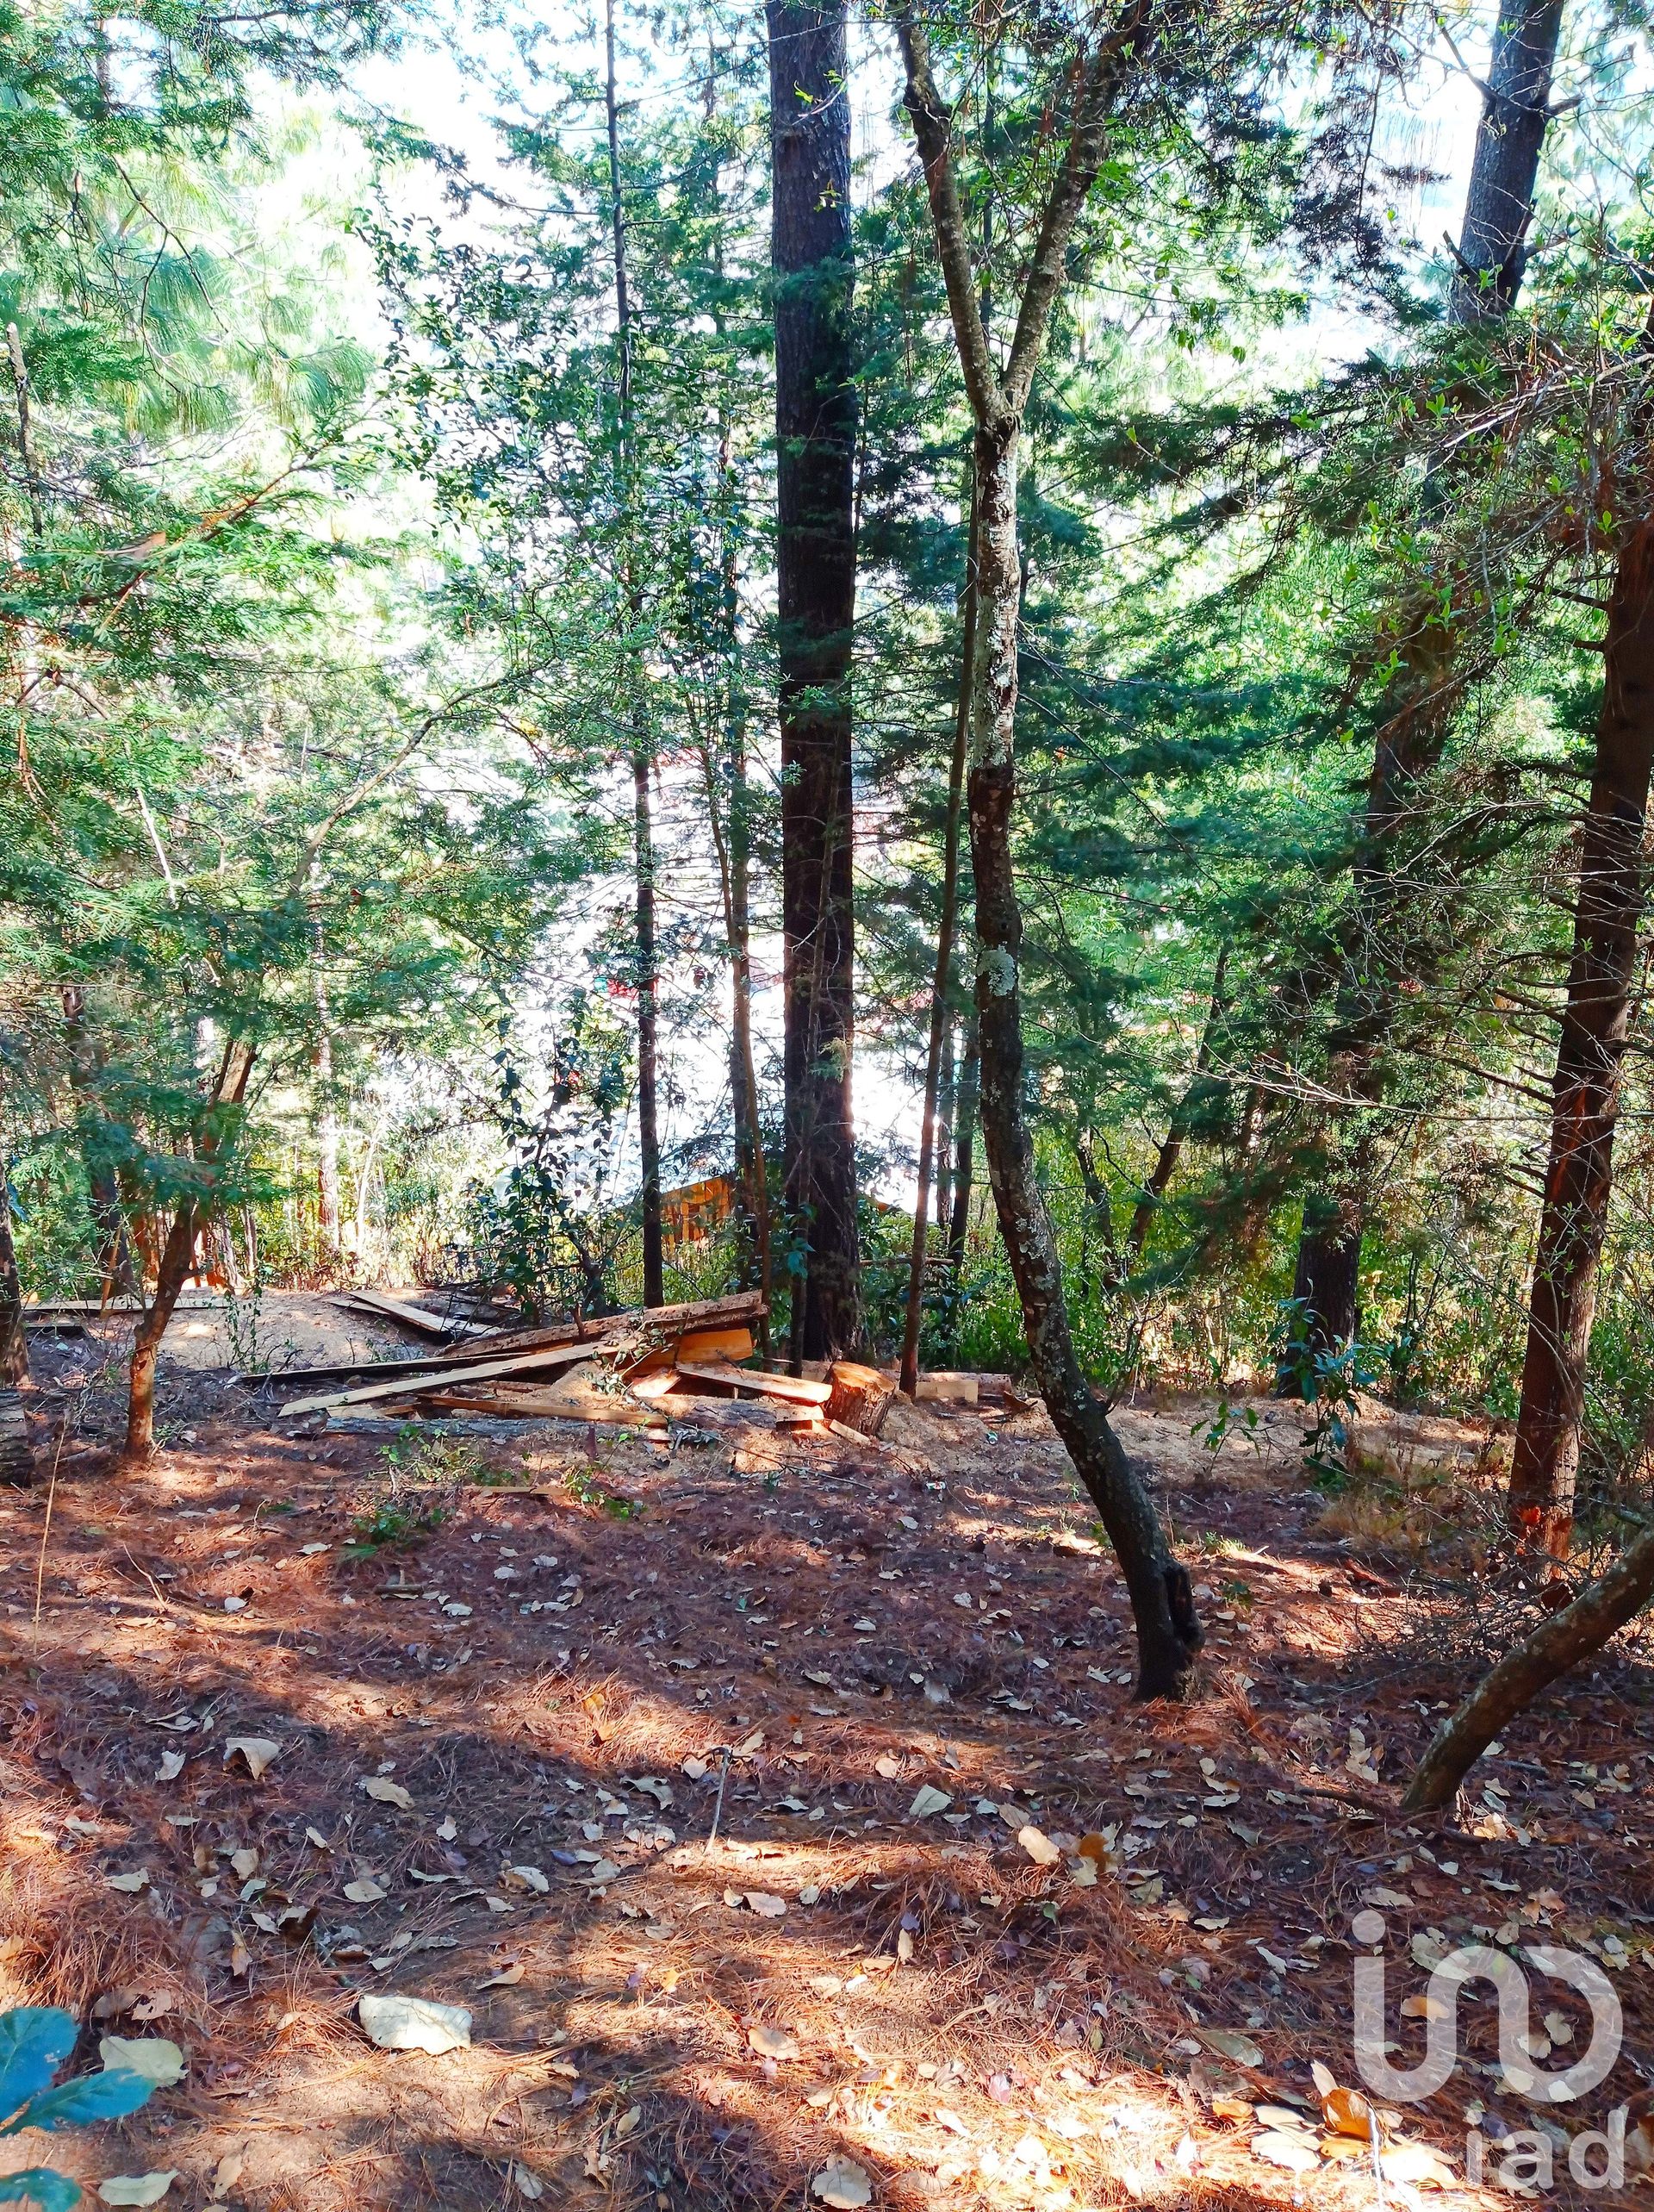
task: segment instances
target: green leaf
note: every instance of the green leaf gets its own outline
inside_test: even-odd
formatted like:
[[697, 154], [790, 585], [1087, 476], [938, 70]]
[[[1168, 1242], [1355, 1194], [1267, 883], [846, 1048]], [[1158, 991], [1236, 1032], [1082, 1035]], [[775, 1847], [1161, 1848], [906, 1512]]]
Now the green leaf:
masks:
[[67, 2176], [51, 2169], [34, 2168], [0, 2176], [0, 2203], [32, 2203], [42, 2212], [68, 2212], [82, 2197], [81, 2185]]
[[74, 2047], [78, 2034], [78, 2024], [70, 2014], [56, 2008], [20, 2007], [0, 2015], [0, 2116], [8, 2115], [44, 2088]]
[[126, 2069], [111, 2069], [75, 2078], [34, 2099], [25, 2109], [16, 2125], [54, 2129], [69, 2126], [84, 2125], [124, 2116], [145, 2104], [156, 2084], [137, 2073]]

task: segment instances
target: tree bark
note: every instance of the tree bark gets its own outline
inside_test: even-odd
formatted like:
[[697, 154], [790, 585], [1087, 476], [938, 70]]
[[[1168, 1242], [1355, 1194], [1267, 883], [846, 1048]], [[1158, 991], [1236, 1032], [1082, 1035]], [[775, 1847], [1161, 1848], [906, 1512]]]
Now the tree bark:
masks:
[[[1397, 869], [1396, 845], [1418, 801], [1419, 784], [1441, 755], [1458, 696], [1458, 638], [1442, 611], [1439, 577], [1408, 607], [1397, 646], [1401, 662], [1381, 709], [1357, 866], [1350, 963], [1362, 973], [1344, 996], [1329, 1054], [1351, 1096], [1377, 1106], [1386, 1088], [1381, 1048], [1390, 1029], [1406, 956], [1397, 935], [1406, 868]], [[1500, 0], [1449, 302], [1450, 319], [1463, 327], [1508, 314], [1520, 289], [1564, 0]], [[1315, 1287], [1316, 1349], [1328, 1349], [1354, 1336], [1360, 1247], [1371, 1193], [1360, 1162], [1346, 1188], [1335, 1195], [1323, 1190], [1306, 1206], [1294, 1285]], [[1426, 514], [1446, 492], [1439, 476], [1425, 485], [1421, 503]]]
[[978, 1116], [979, 1082], [979, 1031], [973, 998], [966, 1016], [957, 1086], [953, 1140], [954, 1176], [948, 1237], [948, 1262], [955, 1315], [961, 1293], [974, 1172], [974, 1139]]
[[794, 1293], [793, 1360], [827, 1358], [854, 1347], [861, 1334], [855, 1146], [851, 1103], [854, 965], [850, 673], [855, 588], [854, 464], [857, 414], [851, 317], [850, 137], [844, 0], [768, 0], [773, 173], [772, 229], [776, 365], [778, 632], [784, 938], [786, 1190], [805, 1239], [805, 1276]]
[[127, 1237], [117, 1179], [104, 1152], [96, 1126], [101, 1118], [98, 1094], [99, 1054], [86, 1022], [84, 993], [72, 981], [60, 987], [70, 1080], [79, 1124], [79, 1143], [88, 1188], [89, 1209], [94, 1232], [101, 1295], [136, 1296], [139, 1287]]
[[1545, 1621], [1502, 1658], [1463, 1704], [1439, 1729], [1410, 1781], [1400, 1810], [1408, 1813], [1432, 1810], [1450, 1804], [1468, 1770], [1486, 1748], [1554, 1681], [1576, 1664], [1597, 1652], [1654, 1598], [1654, 1530], [1637, 1536], [1605, 1574], [1588, 1586], [1572, 1603]]
[[1003, 372], [986, 342], [953, 159], [950, 118], [931, 78], [927, 34], [905, 9], [896, 17], [906, 72], [905, 101], [921, 154], [960, 358], [975, 421], [978, 612], [971, 701], [971, 756], [967, 796], [975, 890], [981, 1123], [999, 1227], [1017, 1290], [1031, 1364], [1048, 1411], [1121, 1562], [1137, 1624], [1140, 1698], [1185, 1695], [1201, 1637], [1187, 1572], [1171, 1557], [1154, 1506], [1079, 1367], [1067, 1316], [1054, 1234], [1039, 1185], [1025, 1105], [1020, 971], [1023, 926], [1011, 853], [1021, 575], [1017, 527], [1017, 482], [1022, 414], [1066, 276], [1071, 235], [1108, 150], [1108, 121], [1123, 83], [1145, 60], [1156, 28], [1149, 0], [1133, 5], [1071, 73], [1066, 142], [1032, 246], [1015, 337]]
[[0, 1174], [0, 1386], [13, 1388], [29, 1380], [28, 1355], [23, 1315], [23, 1294], [12, 1235], [9, 1170]]
[[317, 1102], [318, 1168], [317, 1176], [319, 1240], [324, 1266], [336, 1266], [342, 1240], [339, 1188], [339, 1133], [333, 1093], [333, 1031], [325, 969], [325, 942], [319, 889], [314, 881], [309, 889], [313, 995], [317, 1028], [312, 1059]]
[[643, 608], [636, 572], [636, 487], [632, 393], [632, 325], [619, 134], [614, 0], [606, 0], [606, 109], [619, 357], [619, 457], [624, 533], [622, 564], [630, 629], [634, 808], [635, 958], [637, 1014], [637, 1089], [644, 1305], [655, 1307], [665, 1303], [657, 1087], [658, 1048], [658, 984], [655, 903], [655, 869], [650, 782], [652, 763], [637, 651]]
[[152, 1455], [155, 1381], [159, 1346], [190, 1269], [198, 1231], [209, 1214], [215, 1175], [234, 1126], [225, 1112], [242, 1107], [255, 1058], [254, 1047], [233, 1042], [226, 1048], [215, 1087], [205, 1105], [202, 1131], [195, 1149], [198, 1190], [182, 1200], [175, 1212], [160, 1256], [151, 1304], [138, 1321], [130, 1361], [127, 1433], [123, 1455], [128, 1464], [141, 1464]]
[[1134, 1269], [1141, 1260], [1153, 1218], [1169, 1185], [1193, 1123], [1194, 1114], [1210, 1063], [1216, 1031], [1229, 1006], [1226, 981], [1229, 946], [1226, 941], [1220, 949], [1213, 978], [1209, 1007], [1191, 1080], [1172, 1112], [1166, 1133], [1134, 1211], [1127, 1237], [1126, 1264]]
[[1571, 1538], [1587, 1357], [1594, 1315], [1595, 1281], [1612, 1186], [1612, 1159], [1645, 892], [1643, 847], [1654, 759], [1654, 524], [1638, 527], [1620, 558], [1610, 602], [1595, 770], [1582, 835], [1572, 956], [1554, 1078], [1551, 1137], [1530, 1299], [1530, 1318], [1509, 1491], [1509, 1511], [1515, 1525], [1555, 1556], [1566, 1555]]
[[977, 517], [974, 489], [967, 538], [961, 671], [952, 747], [944, 832], [943, 883], [931, 997], [917, 1193], [899, 1388], [911, 1398], [917, 1391], [930, 1178], [936, 1139], [937, 1103], [944, 1029], [950, 1017], [948, 996], [953, 963], [959, 882], [960, 828], [971, 717], [977, 613], [975, 582]]

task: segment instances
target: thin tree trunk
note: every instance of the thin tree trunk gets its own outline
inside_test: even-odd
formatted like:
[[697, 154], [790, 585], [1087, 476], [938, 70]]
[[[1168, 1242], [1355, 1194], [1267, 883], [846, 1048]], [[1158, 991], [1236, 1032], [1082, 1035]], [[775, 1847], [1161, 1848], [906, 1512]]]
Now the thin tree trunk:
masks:
[[976, 566], [977, 504], [973, 483], [967, 538], [961, 670], [951, 756], [944, 832], [943, 881], [930, 1008], [917, 1182], [899, 1387], [908, 1397], [916, 1394], [927, 1236], [927, 1214], [936, 1131], [937, 1103], [944, 1028], [949, 1018], [948, 994], [953, 966], [959, 882], [960, 829], [970, 727], [977, 623]]
[[1514, 1523], [1556, 1556], [1566, 1555], [1571, 1538], [1586, 1367], [1595, 1305], [1595, 1280], [1612, 1187], [1612, 1157], [1645, 894], [1643, 849], [1654, 758], [1654, 526], [1643, 524], [1620, 554], [1610, 602], [1595, 770], [1582, 836], [1573, 950], [1554, 1081], [1551, 1136], [1530, 1301], [1530, 1315], [1508, 1505]]
[[[750, 943], [751, 799], [747, 765], [747, 702], [738, 627], [738, 579], [734, 533], [725, 527], [721, 551], [722, 614], [727, 673], [726, 751], [729, 777], [726, 923], [732, 966], [731, 1094], [738, 1179], [745, 1190], [754, 1274], [765, 1301], [758, 1325], [759, 1349], [767, 1360], [769, 1350], [768, 1309], [773, 1283], [768, 1172], [763, 1144], [753, 1038]], [[732, 483], [727, 418], [720, 439], [719, 476], [726, 498]], [[716, 822], [716, 794], [710, 801]]]
[[12, 1235], [9, 1168], [0, 1173], [0, 1386], [13, 1388], [29, 1380], [28, 1355], [23, 1315], [23, 1294]]
[[1097, 1169], [1091, 1132], [1083, 1128], [1077, 1131], [1073, 1143], [1075, 1158], [1080, 1170], [1090, 1224], [1096, 1231], [1104, 1256], [1103, 1280], [1111, 1288], [1118, 1285], [1123, 1273], [1116, 1241], [1111, 1196], [1106, 1180]]
[[658, 988], [655, 902], [655, 869], [650, 789], [650, 761], [647, 748], [641, 744], [634, 752], [634, 841], [637, 984], [637, 1083], [644, 1306], [652, 1307], [665, 1304], [661, 1166], [657, 1097], [658, 1040]]
[[1127, 1238], [1126, 1262], [1134, 1268], [1141, 1259], [1154, 1214], [1172, 1180], [1191, 1125], [1202, 1087], [1209, 1069], [1216, 1035], [1229, 1005], [1226, 985], [1228, 944], [1221, 945], [1214, 975], [1209, 1007], [1191, 1081], [1175, 1106], [1168, 1123], [1167, 1132], [1134, 1212]]
[[905, 9], [896, 17], [906, 72], [905, 100], [921, 153], [960, 358], [975, 421], [978, 614], [973, 676], [968, 807], [975, 888], [982, 1128], [1000, 1231], [1017, 1286], [1031, 1364], [1050, 1415], [1122, 1563], [1139, 1640], [1139, 1697], [1185, 1695], [1201, 1637], [1187, 1572], [1171, 1557], [1154, 1506], [1080, 1370], [1069, 1328], [1055, 1239], [1038, 1181], [1025, 1106], [1020, 972], [1023, 927], [1011, 854], [1021, 576], [1017, 529], [1017, 477], [1022, 414], [1066, 273], [1067, 246], [1108, 150], [1108, 121], [1123, 83], [1141, 62], [1154, 34], [1152, 0], [1144, 0], [1073, 71], [1066, 143], [1031, 250], [1015, 337], [1004, 371], [997, 365], [983, 326], [951, 146], [951, 121], [931, 78], [927, 35]]
[[145, 1462], [153, 1451], [154, 1392], [159, 1345], [190, 1271], [198, 1231], [210, 1212], [211, 1188], [230, 1133], [222, 1110], [243, 1106], [255, 1057], [255, 1048], [233, 1042], [225, 1049], [217, 1081], [206, 1106], [203, 1132], [195, 1148], [201, 1193], [181, 1201], [174, 1215], [160, 1256], [151, 1303], [138, 1322], [130, 1361], [127, 1418], [124, 1457], [133, 1465]]
[[1450, 1804], [1469, 1768], [1492, 1742], [1556, 1679], [1601, 1648], [1654, 1598], [1654, 1530], [1638, 1536], [1603, 1576], [1588, 1585], [1572, 1603], [1542, 1623], [1505, 1654], [1437, 1732], [1413, 1777], [1400, 1808], [1405, 1814], [1431, 1810]]
[[[1381, 1048], [1391, 1025], [1407, 957], [1397, 912], [1407, 886], [1396, 848], [1418, 802], [1420, 783], [1440, 756], [1458, 694], [1458, 639], [1441, 609], [1440, 579], [1409, 608], [1398, 643], [1400, 666], [1386, 695], [1370, 780], [1357, 881], [1350, 962], [1365, 972], [1345, 996], [1329, 1053], [1351, 1096], [1377, 1105], [1386, 1087]], [[1513, 308], [1521, 284], [1564, 0], [1500, 0], [1448, 310], [1461, 327], [1503, 317]], [[1371, 1149], [1359, 1147], [1353, 1171], [1338, 1188], [1323, 1186], [1305, 1205], [1293, 1294], [1312, 1301], [1308, 1347], [1326, 1350], [1355, 1336], [1360, 1249], [1371, 1196]], [[1446, 493], [1439, 477], [1426, 484], [1421, 504], [1426, 511]]]
[[101, 1297], [137, 1295], [140, 1288], [133, 1262], [117, 1179], [104, 1153], [96, 1126], [101, 1118], [98, 1096], [99, 1054], [85, 1020], [84, 997], [78, 983], [60, 987], [70, 1080], [78, 1112], [81, 1154], [88, 1187], [89, 1209], [93, 1228]]
[[948, 1237], [948, 1262], [955, 1314], [961, 1293], [973, 1181], [975, 1132], [978, 1116], [979, 1081], [979, 1021], [973, 999], [967, 1012], [956, 1095], [953, 1143], [954, 1180]]
[[782, 774], [782, 889], [785, 976], [786, 1189], [806, 1244], [803, 1286], [794, 1293], [793, 1360], [829, 1358], [854, 1348], [861, 1334], [855, 1150], [851, 1100], [854, 967], [850, 672], [855, 587], [854, 470], [857, 414], [851, 320], [850, 137], [844, 0], [768, 0], [773, 171], [772, 230], [776, 359], [778, 638]]
[[631, 635], [635, 906], [635, 977], [637, 1001], [637, 1094], [644, 1306], [665, 1304], [657, 1091], [658, 1044], [658, 987], [655, 900], [655, 868], [650, 783], [651, 758], [638, 653], [643, 605], [636, 573], [636, 483], [632, 396], [632, 324], [619, 134], [614, 0], [606, 0], [606, 109], [619, 373], [618, 401], [620, 490], [626, 536], [621, 558]]
[[317, 1027], [312, 1062], [317, 1101], [318, 1166], [317, 1175], [319, 1242], [325, 1268], [337, 1265], [341, 1239], [339, 1184], [339, 1132], [333, 1092], [333, 1031], [325, 969], [325, 942], [318, 886], [313, 882], [309, 888], [313, 995]]

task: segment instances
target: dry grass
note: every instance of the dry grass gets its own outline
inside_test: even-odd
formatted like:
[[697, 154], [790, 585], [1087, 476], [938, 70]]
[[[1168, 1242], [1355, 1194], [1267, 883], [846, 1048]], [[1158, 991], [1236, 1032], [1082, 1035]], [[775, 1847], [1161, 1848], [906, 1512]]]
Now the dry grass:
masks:
[[[172, 2202], [203, 2203], [224, 2159], [228, 2199], [248, 2208], [456, 2212], [536, 2201], [649, 2212], [799, 2206], [830, 2156], [853, 2157], [891, 2207], [1265, 2206], [1293, 2202], [1292, 2178], [1258, 2161], [1225, 2101], [1305, 2094], [1312, 2058], [1349, 2074], [1344, 1948], [1362, 1890], [1408, 1859], [1422, 1924], [1507, 1906], [1464, 1897], [1346, 1765], [1352, 1724], [1397, 1775], [1428, 1730], [1431, 1685], [1408, 1672], [1415, 1601], [1371, 1594], [1317, 1546], [1321, 1501], [1283, 1480], [1294, 1440], [1280, 1428], [1211, 1463], [1178, 1407], [1123, 1417], [1129, 1448], [1164, 1465], [1214, 1638], [1201, 1698], [1178, 1711], [1130, 1705], [1129, 1614], [1060, 1455], [1033, 1419], [994, 1440], [968, 1417], [906, 1418], [911, 1465], [843, 1453], [743, 1476], [728, 1450], [606, 1447], [599, 1465], [542, 1436], [493, 1459], [533, 1474], [533, 1492], [451, 1486], [451, 1516], [428, 1541], [351, 1564], [343, 1548], [388, 1481], [370, 1437], [280, 1438], [208, 1424], [134, 1480], [82, 1455], [60, 1488], [39, 1629], [14, 1610], [0, 1682], [0, 1960], [9, 2002], [60, 2002], [97, 2032], [171, 2034], [190, 2055], [186, 2082], [66, 2160], [84, 2176], [178, 2167]], [[1635, 1745], [1637, 1681], [1575, 1713], [1552, 1711], [1527, 1847], [1477, 1844], [1475, 1876], [1550, 1885], [1594, 1926], [1612, 1916], [1641, 1847], [1582, 1823], [1562, 1762]], [[359, 1990], [397, 1988], [473, 2009], [473, 2047], [439, 2059], [372, 2050], [352, 2017]], [[1034, 1863], [997, 1810], [1061, 1839], [1112, 1830], [1116, 1867], [1091, 1886]], [[0, 1569], [31, 1582], [41, 1502], [0, 1506]], [[223, 1754], [231, 1735], [268, 1735], [283, 1749], [259, 1782]], [[1316, 2203], [1370, 2204], [1365, 2175], [1329, 2168], [1312, 2179]], [[1250, 2035], [1262, 2063], [1222, 2057], [1207, 2030]], [[948, 1792], [952, 1819], [908, 1816], [923, 1784]], [[589, 1500], [592, 1481], [644, 1509], [624, 1521]], [[766, 2057], [753, 2028], [787, 2030], [799, 2055]], [[407, 1809], [364, 1792], [387, 1767]], [[150, 1887], [125, 1896], [107, 1878], [143, 1866]], [[384, 1898], [352, 1904], [343, 1886], [370, 1875]], [[1445, 2103], [1421, 2122], [1449, 2144], [1454, 2110]]]

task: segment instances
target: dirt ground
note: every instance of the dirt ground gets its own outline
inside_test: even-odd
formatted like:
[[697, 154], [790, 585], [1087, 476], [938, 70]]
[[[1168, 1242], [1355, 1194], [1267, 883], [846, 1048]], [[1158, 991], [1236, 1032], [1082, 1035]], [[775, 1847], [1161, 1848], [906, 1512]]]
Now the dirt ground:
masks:
[[[1427, 1462], [1450, 1490], [1494, 1463], [1496, 1439], [1371, 1411], [1359, 1440], [1390, 1511], [1307, 1486], [1301, 1415], [1261, 1403], [1216, 1457], [1196, 1437], [1215, 1409], [1184, 1404], [1123, 1409], [1122, 1436], [1154, 1479], [1210, 1631], [1197, 1701], [1178, 1710], [1132, 1704], [1129, 1609], [1060, 1449], [1038, 1411], [993, 1430], [968, 1411], [899, 1410], [882, 1450], [837, 1445], [795, 1461], [691, 1426], [658, 1441], [543, 1423], [414, 1442], [392, 1422], [283, 1434], [266, 1397], [169, 1360], [161, 1452], [140, 1476], [114, 1469], [120, 1377], [96, 1337], [37, 1349], [39, 1423], [56, 1482], [0, 1503], [1, 1999], [65, 2004], [103, 2034], [175, 2041], [187, 2071], [128, 2122], [67, 2140], [16, 2138], [13, 2164], [58, 2163], [86, 2180], [174, 2172], [166, 2205], [459, 2211], [536, 2202], [594, 2208], [1024, 2207], [1408, 2204], [1439, 2181], [1462, 2200], [1469, 2113], [1496, 2162], [1502, 2134], [1537, 2127], [1564, 2144], [1642, 2090], [1654, 2053], [1650, 1673], [1631, 1650], [1525, 1719], [1449, 1822], [1400, 1819], [1396, 1786], [1470, 1672], [1469, 1644], [1394, 1498]], [[1375, 2184], [1365, 2141], [1320, 2156], [1314, 2063], [1351, 2085], [1352, 1918], [1381, 1912], [1395, 2064], [1422, 2053], [1427, 1962], [1456, 1942], [1564, 1944], [1595, 1957], [1624, 2009], [1624, 2054], [1605, 2084], [1553, 2109], [1500, 2066], [1492, 2003], [1467, 1999], [1459, 2067], [1445, 2090], [1401, 2112], [1400, 2137], [1438, 2152]], [[356, 2016], [360, 1995], [407, 1994], [469, 2011], [469, 2042], [440, 2054], [375, 2048]], [[1556, 2068], [1589, 2040], [1584, 2001], [1536, 1972], [1533, 2055]]]

